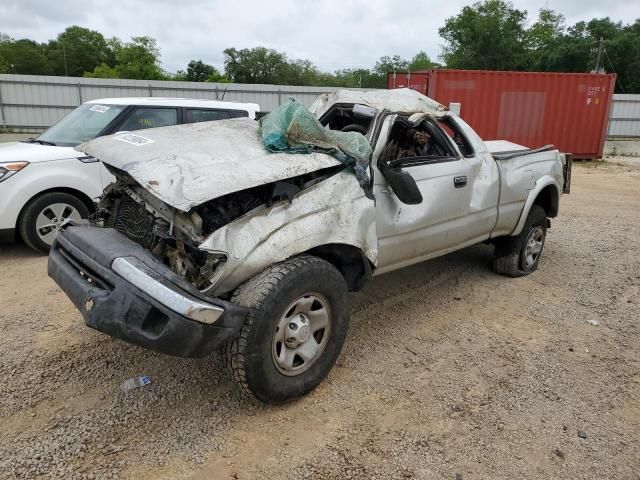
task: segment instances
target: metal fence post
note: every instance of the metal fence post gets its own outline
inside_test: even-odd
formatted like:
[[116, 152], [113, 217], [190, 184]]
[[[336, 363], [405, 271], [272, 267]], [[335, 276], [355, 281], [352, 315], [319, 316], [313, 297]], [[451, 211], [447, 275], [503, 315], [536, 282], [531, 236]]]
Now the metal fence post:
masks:
[[3, 129], [7, 131], [7, 126], [4, 108], [4, 104], [2, 98], [2, 82], [0, 79], [0, 116], [2, 120]]
[[215, 88], [215, 96], [216, 100], [219, 100], [219, 90], [217, 85]]
[[81, 105], [83, 102], [82, 94], [81, 85], [80, 83], [77, 83], [78, 97], [79, 101], [78, 105]]
[[152, 86], [150, 83], [148, 86], [149, 97], [152, 97], [153, 95], [152, 90]]
[[281, 105], [282, 104], [281, 97], [281, 91], [279, 88], [277, 92], [278, 98], [278, 105]]

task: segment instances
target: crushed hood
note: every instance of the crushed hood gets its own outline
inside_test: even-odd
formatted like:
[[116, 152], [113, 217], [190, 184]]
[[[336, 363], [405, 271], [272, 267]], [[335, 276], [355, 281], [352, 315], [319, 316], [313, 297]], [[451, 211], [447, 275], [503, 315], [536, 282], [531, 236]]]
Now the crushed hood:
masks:
[[258, 125], [253, 119], [241, 118], [149, 129], [102, 137], [80, 145], [76, 149], [99, 159], [103, 162], [126, 172], [142, 186], [166, 203], [184, 212], [211, 199], [248, 188], [294, 177], [341, 164], [334, 157], [321, 153], [301, 154], [271, 153], [266, 150], [257, 133]]
[[336, 104], [362, 104], [380, 110], [384, 109], [396, 113], [427, 113], [435, 115], [439, 112], [445, 112], [447, 108], [434, 100], [412, 89], [402, 88], [403, 89], [380, 90], [338, 90], [334, 92], [320, 95], [309, 109], [319, 118], [332, 106]]

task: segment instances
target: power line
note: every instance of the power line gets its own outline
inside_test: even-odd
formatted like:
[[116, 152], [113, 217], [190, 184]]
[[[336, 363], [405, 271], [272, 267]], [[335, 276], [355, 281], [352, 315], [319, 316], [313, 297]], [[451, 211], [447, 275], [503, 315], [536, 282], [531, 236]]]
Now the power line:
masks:
[[622, 92], [623, 93], [624, 93], [624, 89], [619, 76], [615, 70], [606, 50], [606, 49], [603, 48], [603, 49], [605, 56], [609, 62], [610, 65], [612, 70], [616, 75], [616, 79], [619, 85]]

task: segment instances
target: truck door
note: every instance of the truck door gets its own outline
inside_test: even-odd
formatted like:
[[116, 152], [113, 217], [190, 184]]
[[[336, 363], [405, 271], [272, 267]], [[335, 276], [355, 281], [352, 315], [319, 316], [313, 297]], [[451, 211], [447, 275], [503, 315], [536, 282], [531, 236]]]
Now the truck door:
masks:
[[[400, 200], [383, 174], [384, 168], [376, 168], [374, 176], [374, 190], [376, 197], [376, 215], [379, 255], [377, 272], [381, 273], [439, 255], [488, 238], [495, 221], [496, 211], [491, 213], [493, 221], [477, 221], [470, 218], [473, 195], [478, 168], [475, 160], [465, 157], [456, 145], [434, 118], [427, 116], [417, 120], [412, 117], [408, 120], [392, 115], [385, 120], [373, 157], [374, 164], [378, 167], [382, 166], [381, 162], [390, 162], [411, 176], [416, 183], [422, 197], [420, 204], [408, 205]], [[403, 147], [408, 131], [412, 128], [422, 129], [429, 134], [431, 145], [428, 152], [415, 152]]]

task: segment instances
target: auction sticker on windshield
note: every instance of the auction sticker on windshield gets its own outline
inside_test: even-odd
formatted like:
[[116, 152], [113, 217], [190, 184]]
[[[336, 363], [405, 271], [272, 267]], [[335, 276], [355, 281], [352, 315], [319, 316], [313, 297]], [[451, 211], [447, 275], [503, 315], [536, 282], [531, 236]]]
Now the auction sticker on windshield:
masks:
[[102, 105], [97, 104], [95, 105], [94, 105], [88, 110], [100, 113], [104, 113], [109, 110], [109, 107]]
[[145, 145], [154, 142], [154, 140], [141, 136], [134, 134], [128, 134], [116, 135], [114, 138], [117, 140], [121, 141], [137, 146]]

